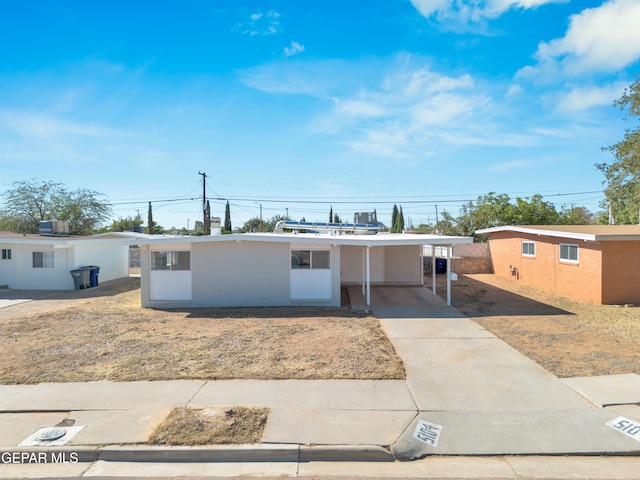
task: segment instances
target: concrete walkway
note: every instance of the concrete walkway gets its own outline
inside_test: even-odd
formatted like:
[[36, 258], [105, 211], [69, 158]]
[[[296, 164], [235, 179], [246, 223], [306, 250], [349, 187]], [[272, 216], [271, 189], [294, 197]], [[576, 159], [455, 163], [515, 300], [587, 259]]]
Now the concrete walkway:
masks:
[[[576, 382], [560, 380], [471, 320], [465, 318], [426, 288], [399, 288], [381, 287], [373, 290], [371, 308], [405, 364], [408, 386], [420, 413], [392, 447], [396, 458], [409, 460], [432, 454], [447, 455], [534, 455], [640, 453], [640, 442], [606, 425], [619, 416], [619, 412], [601, 408], [576, 388]], [[635, 375], [603, 378], [592, 383], [606, 382], [606, 390], [618, 399], [608, 399], [609, 404], [640, 404], [640, 377]], [[422, 422], [440, 427], [429, 427], [433, 435], [438, 435], [437, 444], [416, 439], [416, 430]], [[357, 298], [361, 295], [359, 289], [350, 289], [350, 296]]]
[[[0, 452], [23, 452], [21, 445], [40, 428], [72, 423], [76, 428], [60, 448], [67, 452], [77, 452], [85, 462], [140, 461], [261, 461], [305, 462], [310, 461], [374, 461], [412, 460], [431, 455], [640, 455], [640, 436], [635, 438], [610, 425], [622, 416], [640, 425], [640, 375], [559, 380], [477, 324], [464, 317], [425, 288], [380, 288], [372, 288], [372, 309], [406, 366], [407, 381], [169, 381], [120, 383], [102, 382], [0, 386]], [[261, 445], [187, 449], [144, 446], [145, 441], [174, 405], [198, 407], [225, 405], [268, 406], [271, 411]], [[349, 290], [353, 305], [365, 306], [358, 288]]]

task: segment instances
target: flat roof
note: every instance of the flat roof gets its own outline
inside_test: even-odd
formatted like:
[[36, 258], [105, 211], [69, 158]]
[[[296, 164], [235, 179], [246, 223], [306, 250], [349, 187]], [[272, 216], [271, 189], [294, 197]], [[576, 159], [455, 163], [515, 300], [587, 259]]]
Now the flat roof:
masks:
[[431, 235], [395, 234], [354, 235], [308, 234], [277, 233], [244, 233], [237, 234], [202, 236], [187, 236], [159, 235], [139, 237], [129, 243], [143, 245], [156, 245], [178, 243], [191, 243], [238, 242], [294, 243], [307, 244], [369, 246], [432, 245], [449, 245], [469, 243], [473, 243], [473, 237]]
[[6, 244], [10, 243], [33, 244], [54, 244], [63, 245], [61, 244], [71, 245], [81, 243], [104, 243], [116, 240], [121, 241], [128, 239], [139, 239], [145, 237], [152, 237], [154, 236], [144, 234], [129, 232], [108, 232], [89, 236], [71, 235], [52, 235], [24, 234], [7, 231], [0, 231], [0, 243]]
[[555, 237], [576, 239], [588, 241], [635, 241], [640, 240], [640, 225], [534, 225], [532, 226], [503, 226], [477, 230], [476, 233], [488, 235], [499, 232], [514, 232]]

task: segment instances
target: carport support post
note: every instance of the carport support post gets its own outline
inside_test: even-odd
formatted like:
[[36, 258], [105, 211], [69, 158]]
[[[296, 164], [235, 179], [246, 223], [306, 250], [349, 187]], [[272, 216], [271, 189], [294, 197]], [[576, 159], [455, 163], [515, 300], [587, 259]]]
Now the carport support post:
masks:
[[435, 249], [436, 249], [435, 245], [432, 245], [432, 256], [431, 260], [432, 280], [432, 290], [434, 297], [436, 294], [436, 258]]
[[371, 302], [370, 301], [370, 248], [372, 247], [367, 246], [366, 249], [366, 306], [370, 306]]
[[447, 279], [447, 306], [451, 306], [451, 262], [452, 254], [451, 256], [452, 246], [447, 246], [447, 267], [446, 271]]
[[362, 294], [364, 297], [366, 293], [365, 290], [366, 286], [365, 288], [366, 281], [365, 283], [366, 271], [366, 264], [365, 253], [366, 247], [362, 247], [362, 271], [361, 278]]

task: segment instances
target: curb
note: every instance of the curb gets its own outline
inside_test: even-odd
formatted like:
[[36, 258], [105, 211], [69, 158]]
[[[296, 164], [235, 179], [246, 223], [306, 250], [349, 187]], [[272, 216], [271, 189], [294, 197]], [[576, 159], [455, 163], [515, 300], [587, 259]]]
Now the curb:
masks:
[[90, 463], [98, 461], [115, 462], [165, 463], [239, 463], [262, 462], [272, 463], [287, 462], [391, 462], [396, 461], [390, 449], [369, 445], [354, 446], [350, 445], [309, 445], [287, 444], [257, 444], [255, 445], [219, 445], [186, 447], [182, 446], [114, 445], [99, 447], [74, 446], [54, 447], [17, 447], [0, 449], [0, 464], [19, 463]]
[[299, 457], [299, 445], [280, 445], [258, 444], [256, 445], [221, 445], [184, 447], [186, 446], [109, 446], [101, 448], [98, 454], [98, 460], [117, 462], [154, 462], [191, 463], [195, 462], [204, 463], [255, 462], [297, 462]]

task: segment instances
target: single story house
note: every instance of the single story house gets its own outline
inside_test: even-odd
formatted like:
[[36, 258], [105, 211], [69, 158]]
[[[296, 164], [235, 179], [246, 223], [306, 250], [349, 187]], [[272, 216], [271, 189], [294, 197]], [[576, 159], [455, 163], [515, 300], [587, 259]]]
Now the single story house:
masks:
[[0, 232], [0, 286], [18, 290], [72, 290], [76, 287], [70, 271], [86, 266], [100, 266], [99, 281], [105, 281], [129, 276], [129, 247], [125, 242], [132, 235], [119, 233], [111, 233], [88, 236], [48, 236], [33, 234], [19, 234], [11, 232]]
[[209, 236], [157, 236], [135, 240], [141, 248], [141, 299], [143, 307], [172, 308], [243, 306], [293, 306], [297, 305], [340, 306], [342, 285], [361, 285], [367, 304], [370, 304], [370, 285], [423, 285], [423, 245], [436, 245], [450, 248], [455, 244], [472, 242], [472, 238], [429, 235], [382, 234], [371, 235], [300, 233], [247, 233]]
[[478, 234], [488, 235], [494, 271], [496, 275], [567, 297], [603, 304], [640, 304], [640, 225], [555, 225], [551, 226], [504, 226], [478, 230]]

